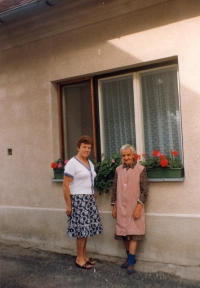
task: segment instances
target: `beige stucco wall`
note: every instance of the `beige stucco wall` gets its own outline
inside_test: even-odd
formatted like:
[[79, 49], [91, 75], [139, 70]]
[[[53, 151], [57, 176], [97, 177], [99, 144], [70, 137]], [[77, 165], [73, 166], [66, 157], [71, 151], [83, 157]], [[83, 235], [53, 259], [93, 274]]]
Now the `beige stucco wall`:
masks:
[[[185, 175], [184, 182], [150, 183], [150, 192], [146, 207], [147, 231], [145, 240], [138, 249], [138, 258], [143, 264], [146, 270], [156, 269], [172, 272], [182, 277], [200, 280], [200, 241], [200, 179], [197, 166], [200, 161], [200, 123], [199, 118], [200, 96], [200, 16], [200, 8], [199, 1], [171, 1], [150, 7], [138, 10], [130, 1], [124, 1], [109, 15], [104, 12], [107, 7], [90, 7], [89, 15], [82, 9], [72, 10], [70, 15], [59, 5], [50, 11], [44, 11], [36, 15], [1, 25], [0, 84], [0, 151], [1, 165], [0, 170], [1, 240], [26, 241], [33, 244], [37, 243], [42, 245], [75, 249], [75, 240], [65, 237], [66, 223], [65, 207], [61, 183], [51, 183], [53, 175], [49, 164], [59, 157], [58, 109], [56, 83], [64, 79], [75, 78], [161, 61], [178, 57], [180, 82]], [[114, 228], [114, 221], [111, 216], [110, 193], [99, 197], [97, 201], [104, 229], [104, 234], [89, 239], [88, 250], [96, 253], [125, 257], [122, 243], [113, 240]], [[13, 148], [13, 156], [7, 156], [7, 148]], [[152, 261], [155, 265], [144, 265]]]

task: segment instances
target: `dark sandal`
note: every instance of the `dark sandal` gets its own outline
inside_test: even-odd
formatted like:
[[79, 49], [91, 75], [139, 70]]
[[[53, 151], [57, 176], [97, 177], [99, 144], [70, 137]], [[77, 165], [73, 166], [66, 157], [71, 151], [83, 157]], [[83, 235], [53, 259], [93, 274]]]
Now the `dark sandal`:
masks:
[[80, 265], [79, 264], [75, 262], [75, 264], [78, 268], [85, 269], [90, 269], [93, 267], [89, 267], [87, 268], [88, 264], [89, 266], [88, 262], [84, 263], [86, 264]]
[[128, 274], [132, 274], [136, 272], [134, 268], [134, 266], [128, 266], [127, 268], [127, 272]]
[[[121, 265], [120, 267], [123, 269], [127, 269], [128, 265], [128, 261], [126, 261], [122, 264]], [[134, 265], [136, 263], [136, 259], [135, 258]]]
[[123, 264], [122, 263], [120, 267], [123, 269], [126, 269], [128, 266], [128, 262], [126, 260]]
[[89, 261], [88, 259], [87, 264], [91, 265], [95, 265], [96, 263], [94, 259], [89, 258]]

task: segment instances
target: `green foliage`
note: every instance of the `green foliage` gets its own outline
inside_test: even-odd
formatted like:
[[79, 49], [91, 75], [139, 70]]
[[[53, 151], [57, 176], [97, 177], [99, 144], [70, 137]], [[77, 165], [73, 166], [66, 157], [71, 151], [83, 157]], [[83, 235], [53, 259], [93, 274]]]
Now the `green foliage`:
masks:
[[118, 152], [111, 157], [110, 158], [103, 155], [102, 154], [102, 158], [101, 162], [97, 162], [95, 165], [95, 170], [97, 174], [94, 181], [94, 189], [100, 193], [98, 194], [102, 194], [103, 192], [107, 193], [108, 192], [110, 187], [112, 186], [114, 178], [116, 168], [121, 164], [121, 156]]
[[147, 168], [156, 168], [160, 167], [160, 159], [157, 157], [152, 157], [150, 158], [146, 158], [146, 160], [144, 161], [139, 161], [140, 164]]
[[171, 168], [181, 168], [183, 167], [181, 159], [179, 157], [175, 158], [171, 158], [170, 156], [166, 156], [166, 158], [168, 161], [168, 167]]
[[167, 167], [172, 169], [175, 168], [181, 168], [183, 167], [182, 164], [180, 157], [177, 155], [179, 154], [178, 151], [174, 150], [175, 151], [171, 151], [171, 156], [167, 155], [161, 154], [159, 150], [154, 150], [152, 154], [152, 157], [146, 157], [146, 154], [142, 154], [142, 156], [145, 160], [139, 162], [140, 164], [144, 166], [148, 169], [155, 168], [163, 168]]

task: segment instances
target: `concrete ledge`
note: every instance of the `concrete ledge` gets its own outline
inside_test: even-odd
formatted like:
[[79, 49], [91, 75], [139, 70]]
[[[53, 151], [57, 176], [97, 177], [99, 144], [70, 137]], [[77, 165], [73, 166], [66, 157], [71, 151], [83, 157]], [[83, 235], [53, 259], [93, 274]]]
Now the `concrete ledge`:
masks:
[[[195, 215], [154, 213], [146, 213], [146, 238], [138, 245], [137, 254], [137, 261], [136, 268], [138, 271], [151, 272], [164, 271], [181, 277], [187, 279], [196, 280], [200, 280], [200, 242], [196, 240], [200, 238], [199, 216]], [[6, 243], [14, 243], [28, 248], [33, 247], [44, 250], [73, 255], [76, 255], [76, 240], [66, 236], [66, 231], [67, 221], [64, 209], [52, 209], [24, 207], [0, 207], [1, 227], [1, 232], [0, 241]], [[103, 234], [88, 238], [87, 250], [92, 257], [113, 262], [122, 263], [126, 257], [122, 241], [114, 241], [115, 221], [112, 219], [110, 211], [100, 211], [100, 215], [104, 230]], [[196, 227], [195, 231], [193, 227]]]
[[[148, 178], [148, 182], [183, 182], [185, 178], [185, 177], [181, 178]], [[63, 181], [63, 179], [56, 179], [52, 178], [51, 181], [52, 182], [62, 183]]]
[[[172, 274], [180, 277], [184, 279], [200, 281], [200, 267], [190, 267], [184, 266], [174, 265], [167, 263], [159, 263], [143, 261], [137, 260], [135, 267], [137, 271], [153, 273], [156, 273], [160, 271]], [[29, 249], [33, 248], [34, 249], [39, 249], [41, 250], [54, 252], [62, 254], [67, 254], [72, 256], [76, 256], [76, 250], [59, 247], [43, 245], [41, 245], [34, 243], [28, 243], [28, 242], [6, 239], [0, 239], [0, 242], [5, 244], [8, 245], [18, 245], [24, 248]], [[121, 257], [117, 257], [99, 254], [97, 253], [91, 253], [91, 252], [87, 255], [92, 258], [101, 260], [105, 261], [114, 262], [120, 265], [124, 262], [125, 259]]]
[[181, 178], [148, 178], [148, 182], [183, 182], [185, 178], [185, 177]]

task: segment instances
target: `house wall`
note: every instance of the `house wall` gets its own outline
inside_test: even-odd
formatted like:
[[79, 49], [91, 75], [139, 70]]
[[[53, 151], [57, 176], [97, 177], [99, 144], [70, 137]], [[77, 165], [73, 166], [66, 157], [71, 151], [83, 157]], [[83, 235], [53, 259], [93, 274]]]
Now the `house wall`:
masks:
[[[106, 7], [80, 6], [75, 9], [71, 6], [69, 14], [66, 6], [62, 3], [54, 8], [22, 19], [1, 25], [0, 84], [0, 129], [1, 133], [0, 148], [1, 165], [0, 170], [0, 185], [1, 241], [27, 242], [31, 245], [37, 244], [47, 248], [57, 247], [75, 249], [75, 240], [66, 237], [66, 221], [65, 206], [62, 190], [62, 184], [50, 182], [53, 174], [49, 164], [60, 156], [59, 145], [57, 89], [56, 83], [66, 79], [71, 79], [153, 63], [178, 58], [180, 82], [185, 177], [184, 182], [149, 183], [149, 199], [146, 204], [146, 238], [139, 246], [137, 256], [138, 261], [136, 268], [148, 271], [162, 270], [174, 273], [184, 278], [200, 280], [200, 203], [200, 179], [197, 167], [200, 160], [200, 123], [199, 118], [200, 96], [200, 40], [199, 36], [200, 20], [200, 8], [199, 1], [156, 1], [162, 3], [148, 7], [134, 6], [133, 1], [116, 1], [116, 8], [112, 2]], [[97, 203], [104, 229], [104, 234], [88, 239], [88, 251], [107, 255], [125, 257], [122, 243], [113, 240], [115, 221], [111, 218], [110, 193], [97, 197]], [[7, 156], [7, 148], [13, 149], [13, 155]]]

